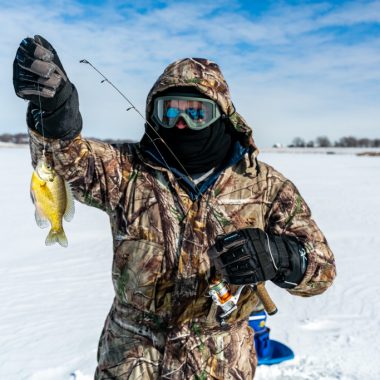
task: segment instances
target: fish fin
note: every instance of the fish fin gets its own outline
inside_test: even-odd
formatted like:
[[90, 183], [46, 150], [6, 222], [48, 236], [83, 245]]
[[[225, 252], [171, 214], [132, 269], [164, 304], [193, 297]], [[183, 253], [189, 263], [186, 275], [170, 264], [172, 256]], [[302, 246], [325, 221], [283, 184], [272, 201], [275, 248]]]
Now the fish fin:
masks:
[[30, 196], [33, 204], [35, 204], [35, 199], [33, 191], [31, 189], [30, 194]]
[[63, 247], [67, 247], [68, 245], [68, 243], [67, 238], [63, 229], [57, 230], [59, 231], [53, 231], [55, 230], [51, 229], [45, 241], [45, 245], [49, 246], [55, 244], [53, 243], [58, 243]]
[[66, 221], [69, 222], [72, 220], [75, 213], [75, 209], [74, 200], [71, 188], [69, 184], [65, 181], [66, 195], [66, 207], [65, 212], [63, 216]]
[[49, 226], [50, 225], [49, 220], [39, 213], [37, 208], [36, 207], [35, 214], [35, 219], [38, 226], [38, 227], [43, 228], [45, 228]]

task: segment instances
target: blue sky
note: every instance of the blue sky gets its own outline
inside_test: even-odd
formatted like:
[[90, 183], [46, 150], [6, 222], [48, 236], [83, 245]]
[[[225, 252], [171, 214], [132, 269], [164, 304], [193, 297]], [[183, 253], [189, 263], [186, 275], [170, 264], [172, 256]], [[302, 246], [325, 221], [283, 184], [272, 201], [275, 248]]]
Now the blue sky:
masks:
[[84, 125], [83, 134], [89, 137], [139, 139], [143, 132], [143, 121], [132, 111], [127, 112], [123, 99], [113, 90], [100, 82], [100, 78], [88, 66], [77, 63], [82, 57], [90, 60], [130, 97], [143, 112], [147, 93], [164, 68], [174, 60], [189, 56], [210, 58], [219, 64], [229, 84], [235, 106], [252, 127], [258, 146], [266, 147], [278, 142], [288, 144], [297, 136], [310, 140], [323, 135], [335, 140], [348, 135], [374, 138], [380, 136], [380, 1], [237, 1], [131, 1], [34, 1], [16, 0], [10, 1], [0, 0], [0, 21], [2, 28], [0, 50], [0, 66], [4, 74], [0, 78], [0, 93], [2, 108], [2, 120], [0, 133], [24, 131], [26, 104], [14, 95], [12, 85], [12, 62], [19, 42], [27, 35], [41, 34], [51, 42], [58, 52], [71, 80], [78, 88]]

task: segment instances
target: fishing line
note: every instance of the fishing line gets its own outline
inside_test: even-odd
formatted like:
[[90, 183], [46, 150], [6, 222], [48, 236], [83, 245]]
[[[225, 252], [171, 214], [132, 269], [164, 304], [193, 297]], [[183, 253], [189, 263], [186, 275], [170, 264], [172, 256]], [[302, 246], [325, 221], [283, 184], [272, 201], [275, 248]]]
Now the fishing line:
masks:
[[[211, 194], [202, 194], [197, 184], [193, 182], [192, 178], [176, 155], [170, 148], [154, 127], [124, 93], [117, 88], [107, 77], [90, 62], [86, 59], [82, 59], [79, 63], [84, 63], [90, 65], [103, 79], [101, 83], [107, 82], [109, 84], [127, 101], [130, 107], [126, 109], [129, 110], [134, 109], [140, 117], [144, 120], [146, 124], [154, 133], [157, 137], [157, 139], [153, 139], [147, 132], [146, 134], [153, 145], [156, 149], [164, 163], [165, 167], [172, 173], [172, 170], [160, 151], [159, 147], [156, 145], [155, 140], [161, 141], [171, 154], [178, 163], [186, 176], [190, 181], [194, 183], [194, 187], [196, 192], [199, 197], [205, 201], [207, 209], [209, 209], [213, 215], [215, 219], [219, 225], [223, 233], [226, 232], [217, 212], [216, 208], [220, 208], [214, 203], [210, 206]], [[191, 209], [191, 205], [187, 210], [182, 210], [184, 213], [184, 218], [187, 216]], [[177, 181], [182, 178], [174, 176]], [[219, 211], [219, 215], [223, 215], [223, 211]], [[209, 283], [208, 279], [205, 280]], [[179, 206], [181, 204], [178, 202]]]
[[[199, 187], [193, 181], [190, 175], [184, 167], [181, 162], [157, 131], [125, 94], [118, 89], [111, 81], [90, 62], [83, 58], [80, 62], [90, 65], [97, 73], [101, 75], [103, 79], [101, 83], [108, 82], [127, 102], [131, 106], [127, 108], [127, 112], [132, 109], [136, 111], [138, 115], [142, 118], [151, 130], [155, 133], [157, 137], [165, 146], [180, 166], [187, 178], [193, 182], [198, 196], [205, 201], [206, 207], [210, 210], [224, 234], [226, 232], [217, 212], [216, 207], [220, 210], [218, 204], [214, 204], [214, 202], [210, 208], [211, 193], [207, 195], [201, 193]], [[269, 310], [269, 302], [273, 302], [266, 290], [264, 283], [258, 283], [256, 287], [260, 286], [260, 291], [256, 294], [263, 304], [265, 309]], [[153, 138], [147, 133], [149, 139], [157, 150], [164, 163], [165, 167], [172, 172], [170, 167], [161, 153]], [[185, 218], [191, 209], [191, 205], [185, 213]], [[205, 278], [209, 286], [210, 284], [207, 275]], [[223, 216], [223, 212], [219, 211], [220, 215]], [[174, 176], [177, 181], [179, 179]], [[196, 303], [194, 299], [193, 304]]]
[[[126, 110], [128, 111], [132, 109], [140, 116], [153, 132], [157, 135], [158, 139], [162, 142], [169, 151], [180, 166], [186, 176], [191, 180], [191, 177], [182, 164], [178, 158], [162, 138], [155, 128], [151, 124], [139, 110], [124, 93], [119, 90], [107, 77], [90, 62], [86, 59], [82, 59], [79, 63], [84, 63], [89, 65], [104, 78], [101, 82], [102, 83], [106, 82], [110, 85], [127, 101], [130, 106]], [[157, 151], [164, 162], [166, 167], [170, 170], [170, 167], [162, 155], [154, 141], [151, 136], [147, 134], [148, 137], [157, 150]], [[196, 190], [198, 193], [198, 195], [201, 195], [199, 190], [196, 186]]]
[[46, 158], [46, 142], [44, 132], [44, 127], [43, 120], [41, 98], [40, 85], [37, 81], [38, 96], [39, 104], [39, 113], [42, 133], [43, 141], [43, 148], [42, 155], [45, 160]]
[[[193, 182], [190, 175], [184, 167], [178, 158], [166, 143], [165, 141], [151, 124], [129, 99], [129, 98], [120, 91], [111, 81], [90, 62], [86, 59], [83, 59], [78, 62], [88, 64], [99, 74], [101, 75], [103, 79], [101, 83], [107, 82], [109, 84], [127, 101], [130, 106], [127, 111], [134, 109], [137, 113], [157, 136], [158, 140], [162, 141], [177, 162], [183, 170], [184, 174]], [[217, 207], [220, 211], [219, 212], [222, 217], [223, 213], [220, 209], [218, 204], [210, 204], [211, 198], [211, 193], [207, 194], [202, 194], [195, 182], [194, 187], [199, 197], [204, 200], [206, 204], [206, 208], [210, 210], [223, 232], [226, 233], [224, 226], [217, 213]], [[264, 285], [260, 287], [260, 292], [257, 292], [258, 297], [263, 304], [265, 309], [269, 310], [270, 301], [274, 305]], [[161, 157], [167, 169], [172, 172], [168, 164], [158, 148], [153, 138], [147, 134], [146, 134]], [[191, 209], [191, 205], [185, 213], [185, 218]], [[206, 276], [206, 280], [209, 285], [211, 284]], [[173, 177], [177, 179], [176, 176]]]
[[[181, 169], [185, 175], [190, 181], [194, 183], [194, 187], [198, 196], [204, 200], [204, 196], [195, 182], [192, 179], [192, 178], [176, 155], [161, 136], [158, 132], [126, 95], [115, 86], [107, 77], [90, 62], [86, 59], [82, 59], [79, 63], [84, 63], [90, 65], [98, 74], [102, 76], [103, 80], [100, 82], [102, 83], [106, 82], [114, 88], [128, 103], [130, 107], [127, 108], [127, 112], [132, 109], [143, 119], [146, 124], [153, 132], [157, 136], [157, 140], [161, 141], [179, 165]], [[171, 168], [163, 156], [155, 142], [156, 139], [154, 139], [147, 133], [146, 135], [152, 143], [156, 149], [164, 163], [165, 167], [172, 172]], [[222, 229], [225, 233], [223, 226], [217, 218], [216, 218]], [[181, 177], [176, 177], [174, 174], [174, 178], [177, 180], [182, 179]], [[185, 212], [185, 217], [191, 209], [190, 209]], [[213, 215], [216, 217], [216, 214]]]

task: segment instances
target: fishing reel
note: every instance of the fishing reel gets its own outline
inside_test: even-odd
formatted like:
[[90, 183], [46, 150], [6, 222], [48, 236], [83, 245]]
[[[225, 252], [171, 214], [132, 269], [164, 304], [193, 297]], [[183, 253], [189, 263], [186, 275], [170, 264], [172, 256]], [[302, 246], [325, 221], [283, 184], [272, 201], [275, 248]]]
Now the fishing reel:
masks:
[[215, 303], [222, 308], [223, 312], [220, 316], [221, 320], [225, 318], [233, 312], [237, 308], [237, 304], [243, 289], [246, 285], [241, 285], [238, 289], [234, 296], [232, 293], [229, 284], [224, 280], [214, 280], [212, 284], [209, 285], [209, 294], [212, 298]]
[[[237, 308], [237, 304], [240, 297], [241, 293], [245, 286], [252, 286], [250, 285], [240, 285], [235, 294], [232, 294], [229, 284], [225, 279], [214, 279], [209, 286], [209, 294], [215, 303], [222, 308], [223, 312], [220, 316], [222, 320], [232, 313]], [[241, 238], [239, 234], [235, 234], [223, 235], [225, 234], [216, 236], [215, 244], [208, 252], [211, 259], [215, 258], [226, 252], [232, 248], [238, 248], [246, 240]], [[219, 267], [220, 263], [217, 259], [215, 263], [217, 271], [221, 272]]]
[[[258, 282], [250, 284], [244, 284], [239, 286], [234, 295], [232, 292], [228, 282], [224, 279], [218, 279], [214, 278], [209, 286], [209, 293], [216, 305], [222, 308], [223, 312], [220, 316], [222, 323], [225, 323], [224, 319], [237, 309], [237, 305], [243, 289], [247, 286], [253, 288], [264, 307], [264, 308], [269, 315], [273, 315], [277, 312], [277, 308], [268, 293], [263, 282]], [[223, 268], [220, 260], [217, 259], [223, 254], [227, 253], [235, 249], [239, 249], [246, 241], [244, 237], [236, 231], [235, 233], [217, 235], [214, 246], [208, 251], [209, 256], [214, 262], [218, 273], [223, 273]]]
[[246, 286], [252, 287], [255, 291], [264, 308], [268, 315], [272, 315], [276, 314], [278, 310], [277, 307], [266, 290], [264, 282], [261, 282], [257, 284], [247, 285], [240, 285], [237, 290], [235, 294], [232, 294], [229, 284], [224, 280], [214, 280], [209, 286], [209, 294], [212, 298], [216, 305], [222, 308], [223, 312], [220, 316], [221, 322], [222, 325], [226, 323], [224, 319], [230, 315], [233, 311], [237, 309], [237, 305], [242, 291]]

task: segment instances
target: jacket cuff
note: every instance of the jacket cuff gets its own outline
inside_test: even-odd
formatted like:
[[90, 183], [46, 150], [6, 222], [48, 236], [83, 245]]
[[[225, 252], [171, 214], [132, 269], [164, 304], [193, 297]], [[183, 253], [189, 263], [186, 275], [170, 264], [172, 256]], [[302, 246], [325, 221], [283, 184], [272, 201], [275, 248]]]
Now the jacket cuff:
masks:
[[79, 135], [82, 129], [82, 120], [79, 108], [79, 100], [77, 91], [74, 85], [70, 83], [71, 88], [72, 87], [70, 95], [64, 103], [57, 109], [50, 112], [44, 108], [41, 113], [40, 108], [30, 101], [27, 112], [27, 124], [29, 128], [37, 132], [42, 136], [46, 138], [68, 140], [72, 139]]

